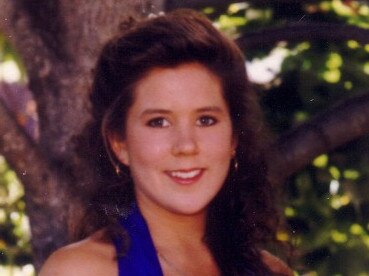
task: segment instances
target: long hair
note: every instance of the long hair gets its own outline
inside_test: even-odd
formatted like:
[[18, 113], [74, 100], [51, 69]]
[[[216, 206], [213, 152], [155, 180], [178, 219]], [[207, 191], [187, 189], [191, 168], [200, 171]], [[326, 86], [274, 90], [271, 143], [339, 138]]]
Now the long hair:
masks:
[[262, 123], [259, 106], [256, 97], [247, 80], [244, 56], [235, 43], [217, 30], [207, 18], [193, 11], [187, 10], [178, 10], [173, 12], [139, 22], [133, 27], [110, 41], [103, 49], [97, 64], [91, 99], [93, 120], [86, 130], [86, 155], [95, 173], [96, 185], [95, 198], [89, 203], [95, 220], [90, 219], [88, 224], [94, 228], [106, 227], [112, 235], [117, 232], [119, 217], [125, 213], [134, 199], [133, 185], [128, 168], [121, 164], [113, 154], [107, 142], [108, 135], [117, 134], [124, 137], [127, 111], [134, 101], [134, 87], [152, 68], [174, 68], [184, 63], [197, 62], [204, 66], [221, 79], [224, 97], [229, 109], [234, 133], [238, 143], [234, 164], [238, 164], [237, 170], [232, 168], [220, 192], [210, 204], [207, 217], [205, 239], [223, 275], [244, 275], [251, 270], [260, 276], [271, 273], [261, 260], [259, 245], [275, 234], [276, 218], [271, 187], [266, 178], [266, 171], [262, 156]]

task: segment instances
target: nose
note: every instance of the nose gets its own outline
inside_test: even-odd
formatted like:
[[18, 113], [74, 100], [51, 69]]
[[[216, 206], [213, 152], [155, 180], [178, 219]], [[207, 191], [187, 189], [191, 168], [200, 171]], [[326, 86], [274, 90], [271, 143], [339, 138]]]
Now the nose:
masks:
[[172, 147], [172, 151], [173, 155], [178, 156], [185, 155], [183, 156], [190, 155], [195, 155], [199, 152], [198, 143], [196, 136], [195, 130], [188, 127], [183, 127], [175, 130], [174, 138], [174, 142]]

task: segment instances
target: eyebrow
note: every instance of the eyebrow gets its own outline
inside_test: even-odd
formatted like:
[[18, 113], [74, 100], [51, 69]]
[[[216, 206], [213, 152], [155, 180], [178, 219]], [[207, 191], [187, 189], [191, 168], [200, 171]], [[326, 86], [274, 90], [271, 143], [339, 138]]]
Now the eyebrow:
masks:
[[200, 113], [201, 112], [211, 112], [222, 113], [223, 111], [223, 109], [218, 106], [208, 106], [206, 107], [200, 108], [196, 110], [196, 111]]
[[169, 110], [163, 109], [148, 109], [144, 110], [141, 114], [141, 116], [149, 115], [154, 114], [168, 114], [173, 113]]
[[[141, 117], [142, 116], [154, 114], [169, 114], [173, 113], [173, 111], [165, 109], [146, 109], [141, 113]], [[198, 113], [207, 112], [211, 112], [222, 113], [223, 111], [223, 109], [217, 106], [207, 106], [205, 107], [204, 107], [196, 109], [197, 114]]]

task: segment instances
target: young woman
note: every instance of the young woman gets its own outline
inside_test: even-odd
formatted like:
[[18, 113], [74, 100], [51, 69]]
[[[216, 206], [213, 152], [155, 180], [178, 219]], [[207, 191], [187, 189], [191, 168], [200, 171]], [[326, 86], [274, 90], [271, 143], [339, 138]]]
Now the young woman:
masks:
[[243, 55], [235, 44], [216, 30], [206, 18], [192, 11], [180, 10], [159, 17], [147, 19], [111, 41], [103, 50], [98, 63], [91, 97], [93, 120], [87, 131], [88, 155], [98, 181], [98, 190], [92, 203], [88, 224], [97, 231], [82, 241], [60, 249], [49, 258], [39, 275], [220, 275], [292, 275], [290, 271], [281, 261], [259, 248], [260, 244], [266, 241], [275, 234], [276, 221], [271, 188], [265, 177], [265, 170], [261, 156], [261, 124], [257, 102], [247, 82]]

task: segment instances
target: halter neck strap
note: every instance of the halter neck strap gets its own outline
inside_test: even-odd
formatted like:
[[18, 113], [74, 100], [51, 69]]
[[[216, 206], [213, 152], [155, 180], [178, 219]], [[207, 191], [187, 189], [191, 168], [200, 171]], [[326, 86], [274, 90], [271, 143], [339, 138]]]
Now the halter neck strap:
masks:
[[[125, 218], [121, 219], [120, 223], [128, 233], [130, 239], [129, 243], [129, 247], [126, 255], [122, 257], [118, 257], [118, 264], [119, 276], [128, 276], [132, 275], [139, 276], [162, 276], [163, 274], [153, 242], [147, 225], [137, 205], [135, 203], [132, 208], [132, 212]], [[118, 240], [115, 243], [117, 250], [121, 248], [123, 242]]]

